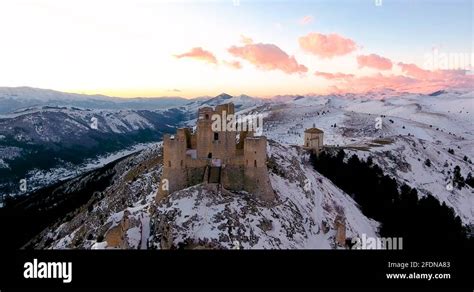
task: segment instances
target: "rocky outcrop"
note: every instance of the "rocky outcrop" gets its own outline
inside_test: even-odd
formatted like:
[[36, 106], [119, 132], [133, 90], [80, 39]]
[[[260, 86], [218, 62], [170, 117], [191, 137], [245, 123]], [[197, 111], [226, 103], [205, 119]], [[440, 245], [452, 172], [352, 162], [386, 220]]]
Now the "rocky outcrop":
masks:
[[127, 232], [130, 228], [130, 221], [129, 217], [130, 213], [126, 210], [124, 213], [123, 217], [118, 224], [113, 227], [109, 229], [105, 235], [105, 241], [107, 242], [107, 246], [109, 247], [118, 248], [126, 248], [127, 246], [127, 241], [126, 234]]
[[338, 215], [335, 220], [334, 227], [336, 231], [335, 241], [338, 246], [343, 247], [345, 246], [346, 240], [346, 230], [345, 219], [343, 216], [339, 215]]

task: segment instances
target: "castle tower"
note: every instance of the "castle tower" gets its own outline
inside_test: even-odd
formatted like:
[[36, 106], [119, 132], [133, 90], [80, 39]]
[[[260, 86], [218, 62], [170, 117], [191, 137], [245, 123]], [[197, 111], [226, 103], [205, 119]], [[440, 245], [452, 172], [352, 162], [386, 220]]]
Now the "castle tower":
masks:
[[229, 102], [229, 104], [217, 105], [215, 111], [208, 107], [199, 109], [196, 139], [197, 155], [198, 158], [221, 159], [224, 163], [227, 159], [235, 156], [236, 140], [236, 136], [235, 125], [231, 124], [229, 128], [228, 123], [232, 123], [233, 119], [231, 118], [235, 113], [233, 104]]
[[187, 145], [190, 145], [190, 133], [189, 129], [178, 129], [177, 134], [175, 135], [165, 135], [163, 142], [163, 171], [160, 183], [160, 188], [156, 199], [158, 200], [175, 191], [187, 187], [186, 180], [187, 182], [186, 169], [186, 153]]
[[255, 194], [262, 199], [266, 201], [272, 201], [275, 197], [269, 178], [266, 162], [266, 150], [267, 142], [266, 137], [246, 137], [244, 143], [244, 187], [247, 191]]
[[197, 158], [212, 158], [213, 154], [212, 147], [212, 141], [214, 137], [212, 130], [212, 116], [214, 113], [213, 109], [210, 107], [199, 108], [198, 117], [196, 131], [196, 140]]
[[235, 156], [236, 146], [236, 136], [237, 134], [235, 126], [235, 111], [233, 103], [224, 104], [216, 106], [215, 115], [219, 115], [221, 123], [220, 131], [213, 131], [213, 142], [212, 140], [213, 150], [217, 159], [222, 159], [224, 163], [228, 161], [228, 159]]

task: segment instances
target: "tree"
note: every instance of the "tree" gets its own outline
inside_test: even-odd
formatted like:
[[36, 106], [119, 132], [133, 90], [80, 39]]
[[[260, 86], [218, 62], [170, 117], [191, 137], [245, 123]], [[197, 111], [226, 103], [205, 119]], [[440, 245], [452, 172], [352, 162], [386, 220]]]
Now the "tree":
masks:
[[367, 163], [370, 167], [373, 163], [373, 159], [370, 155], [367, 159]]
[[459, 190], [465, 186], [465, 182], [463, 177], [461, 174], [460, 168], [457, 164], [457, 166], [455, 166], [453, 173], [453, 184], [458, 187]]
[[474, 177], [473, 179], [472, 174], [473, 173], [469, 172], [465, 180], [465, 183], [469, 185], [470, 187], [474, 188]]
[[[438, 249], [470, 247], [473, 241], [468, 239], [466, 229], [459, 217], [454, 213], [453, 209], [441, 203], [432, 195], [419, 196], [417, 190], [405, 184], [399, 187], [395, 179], [383, 173], [382, 169], [372, 162], [360, 160], [355, 154], [344, 162], [345, 153], [341, 151], [335, 155], [324, 152], [317, 156], [313, 154], [311, 158], [314, 168], [329, 179], [337, 186], [351, 196], [359, 205], [364, 215], [381, 223], [380, 235], [384, 237], [404, 237], [404, 248], [413, 250], [431, 248]], [[437, 240], [426, 245], [426, 240], [434, 234], [438, 234]], [[460, 174], [460, 168], [454, 169]]]

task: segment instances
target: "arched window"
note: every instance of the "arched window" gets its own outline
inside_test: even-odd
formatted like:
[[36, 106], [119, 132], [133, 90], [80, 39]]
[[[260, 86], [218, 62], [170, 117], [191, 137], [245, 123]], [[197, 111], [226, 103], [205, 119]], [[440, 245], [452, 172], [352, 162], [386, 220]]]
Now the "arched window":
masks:
[[254, 160], [254, 167], [257, 167], [257, 162], [258, 161]]
[[212, 153], [208, 153], [208, 158], [212, 158]]
[[171, 167], [171, 161], [168, 161], [168, 167]]
[[205, 114], [205, 119], [208, 120], [209, 118], [209, 114]]
[[214, 133], [214, 141], [217, 141], [219, 138], [219, 134], [218, 133]]

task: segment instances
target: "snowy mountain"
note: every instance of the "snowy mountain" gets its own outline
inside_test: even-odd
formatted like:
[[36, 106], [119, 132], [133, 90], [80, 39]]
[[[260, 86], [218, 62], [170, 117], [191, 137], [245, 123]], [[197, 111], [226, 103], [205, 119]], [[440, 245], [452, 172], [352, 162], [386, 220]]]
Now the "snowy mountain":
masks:
[[101, 95], [88, 95], [84, 94], [68, 93], [46, 89], [42, 89], [27, 87], [0, 87], [0, 114], [3, 114], [30, 107], [37, 106], [68, 106], [95, 109], [135, 109], [150, 110], [166, 108], [178, 106], [189, 102], [186, 99], [178, 97], [141, 98], [120, 98]]
[[[325, 144], [330, 148], [344, 149], [363, 158], [372, 157], [376, 163], [400, 182], [417, 188], [422, 194], [431, 194], [454, 209], [465, 224], [474, 224], [474, 200], [473, 189], [468, 186], [461, 189], [455, 188], [450, 191], [448, 185], [452, 184], [454, 167], [459, 166], [464, 177], [474, 172], [474, 114], [474, 91], [464, 90], [447, 90], [434, 95], [411, 94], [383, 99], [374, 99], [363, 96], [340, 96], [306, 97], [285, 103], [285, 107], [274, 105], [279, 108], [267, 117], [264, 132], [268, 137], [285, 145], [302, 145], [303, 130], [314, 125], [324, 131]], [[380, 120], [380, 129], [375, 127]], [[429, 158], [431, 166], [425, 164]]]
[[[400, 185], [405, 184], [417, 189], [420, 197], [431, 195], [454, 210], [464, 225], [474, 225], [474, 192], [472, 186], [456, 186], [454, 174], [456, 165], [464, 177], [473, 172], [474, 144], [473, 118], [474, 96], [472, 91], [447, 89], [433, 94], [373, 95], [286, 96], [263, 101], [245, 97], [233, 97], [223, 94], [213, 99], [194, 101], [178, 110], [182, 113], [195, 111], [198, 107], [219, 102], [242, 102], [241, 112], [264, 114], [264, 134], [269, 140], [267, 151], [269, 173], [272, 186], [277, 195], [277, 201], [269, 205], [244, 192], [233, 193], [198, 185], [174, 193], [157, 204], [154, 199], [161, 173], [162, 158], [160, 145], [132, 154], [105, 167], [93, 170], [90, 174], [73, 179], [35, 195], [40, 198], [49, 194], [75, 193], [87, 188], [87, 200], [71, 210], [68, 214], [44, 225], [45, 229], [29, 243], [28, 247], [57, 249], [72, 248], [96, 249], [109, 248], [154, 249], [183, 248], [242, 248], [246, 249], [265, 248], [277, 249], [298, 248], [337, 248], [337, 222], [344, 222], [347, 238], [361, 235], [378, 236], [380, 223], [366, 216], [356, 202], [330, 180], [315, 170], [309, 162], [309, 154], [301, 148], [304, 130], [314, 125], [324, 131], [324, 143], [328, 151], [337, 151], [341, 149], [362, 159], [370, 159]], [[90, 186], [92, 177], [97, 177], [109, 172], [107, 183], [99, 189]], [[311, 188], [305, 188], [309, 181]]]
[[235, 107], [236, 112], [246, 110], [250, 110], [257, 107], [274, 102], [269, 99], [258, 98], [245, 95], [233, 96], [223, 93], [217, 96], [199, 99], [194, 99], [186, 105], [178, 107], [181, 111], [188, 113], [187, 118], [190, 120], [197, 118], [197, 112], [199, 108], [204, 107], [214, 107], [219, 104], [228, 103], [233, 103]]
[[182, 113], [175, 109], [157, 111], [137, 110], [113, 110], [83, 109], [72, 107], [60, 107], [44, 106], [25, 109], [0, 116], [0, 193], [19, 193], [18, 182], [22, 178], [30, 182], [30, 188], [41, 186], [36, 184], [38, 174], [58, 167], [62, 172], [84, 162], [88, 159], [97, 157], [101, 155], [123, 150], [134, 145], [141, 143], [160, 141], [162, 134], [172, 132], [182, 120]]

